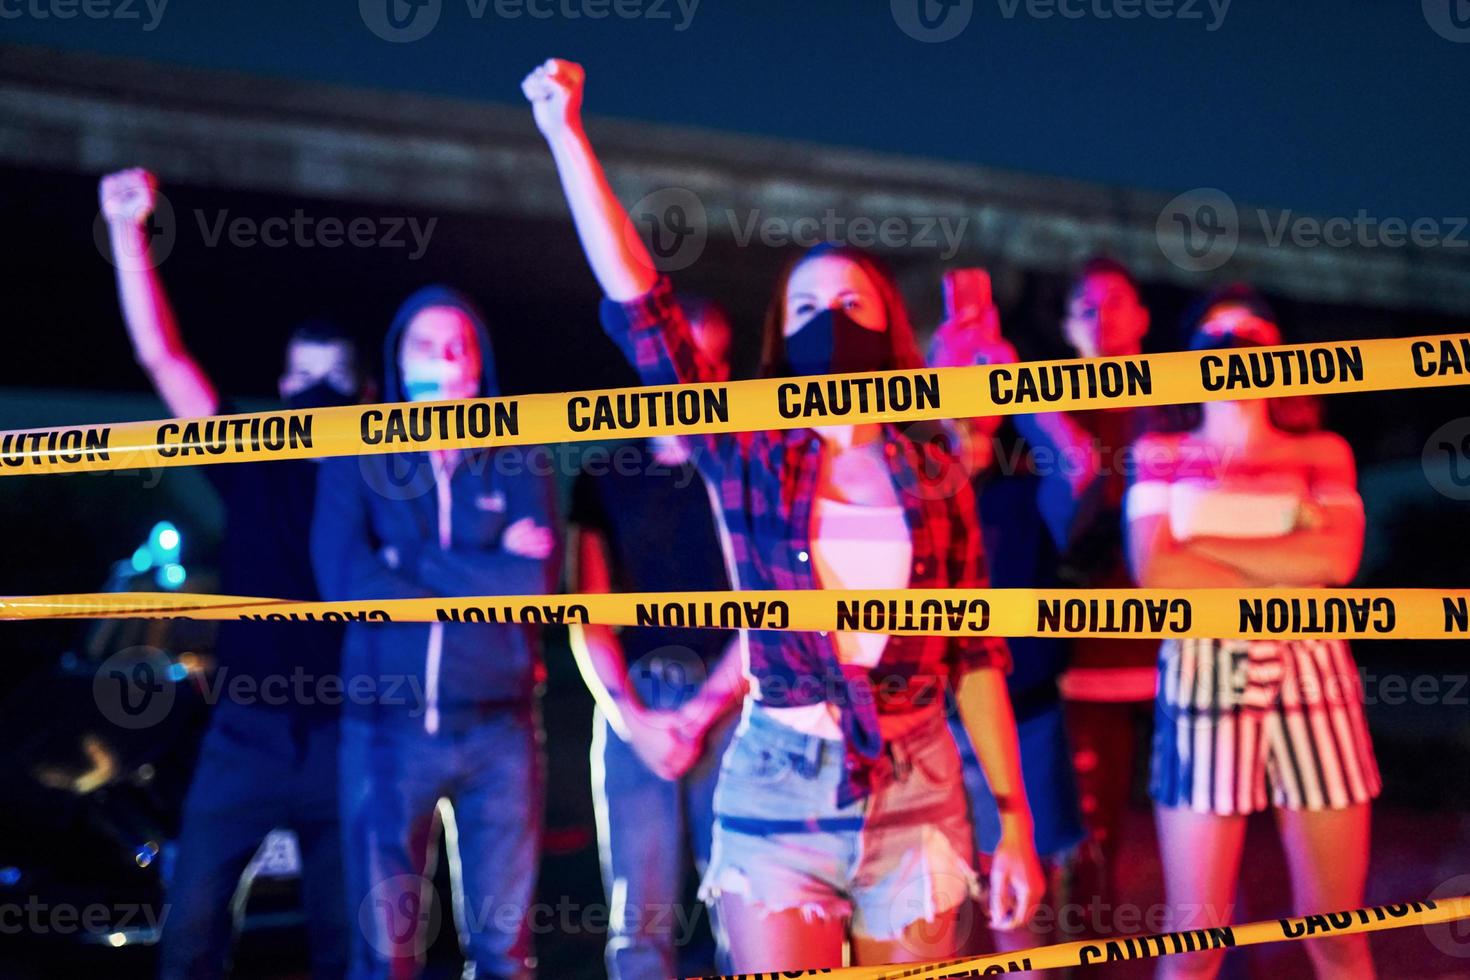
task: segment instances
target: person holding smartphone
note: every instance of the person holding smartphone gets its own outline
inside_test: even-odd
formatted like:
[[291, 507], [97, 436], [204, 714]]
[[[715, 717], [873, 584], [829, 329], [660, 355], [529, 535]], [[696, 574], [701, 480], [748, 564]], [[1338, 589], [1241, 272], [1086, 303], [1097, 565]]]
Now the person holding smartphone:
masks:
[[[966, 449], [992, 585], [997, 588], [1058, 588], [1060, 554], [1069, 544], [1081, 505], [1097, 478], [1088, 434], [1060, 413], [962, 419], [961, 441]], [[1079, 846], [1085, 837], [1058, 681], [1068, 662], [1068, 641], [1059, 637], [1019, 637], [1008, 640], [1016, 663], [1007, 683], [1017, 720], [1022, 774], [1032, 808], [1035, 845], [1047, 874], [1044, 903], [1055, 909], [1067, 902], [1070, 876]], [[946, 318], [931, 342], [929, 364], [938, 367], [1014, 363], [1019, 357], [1002, 333], [988, 275], [984, 269], [956, 269], [944, 275]], [[976, 847], [985, 862], [998, 844], [1000, 827], [995, 799], [966, 740], [955, 725], [975, 830]], [[1034, 925], [992, 933], [996, 949], [1015, 950], [1073, 937], [1056, 937]]]
[[[743, 638], [749, 692], [716, 788], [713, 854], [701, 894], [717, 906], [735, 971], [818, 968], [855, 964], [912, 962], [951, 956], [959, 946], [958, 914], [977, 886], [958, 754], [945, 722], [943, 691], [953, 678], [960, 713], [999, 800], [1004, 828], [990, 875], [992, 917], [1007, 928], [1031, 916], [1041, 884], [1004, 673], [1010, 659], [1003, 640], [984, 638], [752, 630]], [[982, 545], [968, 488], [950, 496], [924, 492], [924, 474], [943, 464], [934, 441], [912, 439], [893, 424], [869, 424], [703, 436], [694, 441], [702, 474], [716, 487], [741, 589], [984, 587]], [[534, 69], [522, 86], [553, 155], [584, 251], [604, 292], [603, 326], [649, 385], [713, 380], [681, 308], [611, 189], [581, 125], [584, 72], [575, 64], [554, 59]], [[851, 248], [825, 245], [794, 258], [777, 283], [763, 338], [762, 372], [769, 376], [841, 375], [923, 365], [894, 279], [870, 256]]]

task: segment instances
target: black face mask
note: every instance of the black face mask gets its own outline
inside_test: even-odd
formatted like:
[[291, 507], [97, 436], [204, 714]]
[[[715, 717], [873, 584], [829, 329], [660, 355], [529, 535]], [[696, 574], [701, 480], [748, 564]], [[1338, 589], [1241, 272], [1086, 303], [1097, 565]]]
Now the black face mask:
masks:
[[856, 323], [842, 309], [826, 309], [819, 313], [791, 335], [785, 338], [785, 362], [788, 375], [862, 373], [885, 370], [891, 367], [891, 346], [887, 332], [868, 329]]
[[1197, 331], [1191, 338], [1187, 349], [1194, 352], [1236, 350], [1245, 349], [1260, 346], [1259, 341], [1233, 333], [1215, 334], [1208, 334], [1202, 331]]
[[315, 384], [297, 392], [286, 399], [288, 407], [293, 410], [304, 410], [345, 406], [357, 403], [356, 393], [344, 394], [329, 382], [320, 381]]

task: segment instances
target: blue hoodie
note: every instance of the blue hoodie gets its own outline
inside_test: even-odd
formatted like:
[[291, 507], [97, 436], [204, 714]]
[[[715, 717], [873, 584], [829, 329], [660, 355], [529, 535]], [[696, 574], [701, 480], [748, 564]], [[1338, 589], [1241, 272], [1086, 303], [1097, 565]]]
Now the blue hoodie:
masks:
[[[324, 599], [355, 600], [553, 593], [560, 576], [560, 549], [543, 561], [521, 557], [502, 549], [503, 532], [525, 516], [557, 532], [554, 479], [528, 471], [525, 447], [465, 451], [451, 473], [437, 472], [427, 451], [326, 459], [319, 475], [311, 544], [312, 561]], [[346, 715], [386, 723], [417, 724], [429, 732], [465, 730], [492, 710], [530, 702], [541, 674], [539, 626], [369, 623], [350, 625], [342, 652]], [[443, 286], [430, 286], [415, 293], [400, 308], [385, 339], [385, 400], [404, 401], [398, 353], [407, 324], [425, 307], [448, 306], [466, 313], [478, 331], [483, 361], [481, 396], [497, 393], [491, 338], [477, 309], [466, 297]]]

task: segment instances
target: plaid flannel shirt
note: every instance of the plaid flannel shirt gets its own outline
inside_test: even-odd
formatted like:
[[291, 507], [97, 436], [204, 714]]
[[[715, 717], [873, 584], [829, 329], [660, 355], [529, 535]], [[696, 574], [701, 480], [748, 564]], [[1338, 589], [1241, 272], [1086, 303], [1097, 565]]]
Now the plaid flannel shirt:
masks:
[[[865, 761], [879, 758], [883, 748], [878, 715], [900, 713], [942, 701], [945, 682], [970, 670], [987, 667], [1009, 668], [1009, 651], [1003, 638], [891, 635], [876, 668], [840, 664], [834, 640], [826, 632], [748, 631], [749, 671], [760, 701], [775, 708], [834, 702], [849, 751], [850, 799], [865, 793]], [[811, 520], [823, 445], [813, 428], [693, 436], [695, 463], [718, 496], [738, 577], [736, 587], [746, 590], [820, 589], [812, 564]], [[955, 479], [955, 464], [942, 440], [910, 438], [895, 425], [882, 424], [883, 451], [900, 496], [912, 540], [911, 588], [987, 588], [975, 500], [967, 480]], [[647, 385], [703, 382], [713, 378], [692, 339], [691, 329], [665, 278], [645, 295], [625, 303], [603, 301], [602, 324]]]

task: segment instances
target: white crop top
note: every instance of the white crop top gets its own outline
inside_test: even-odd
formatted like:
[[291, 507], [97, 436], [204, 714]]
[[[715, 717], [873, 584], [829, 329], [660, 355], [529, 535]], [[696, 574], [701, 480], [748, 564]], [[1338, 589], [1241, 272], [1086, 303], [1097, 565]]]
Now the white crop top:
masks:
[[[878, 506], [852, 504], [820, 496], [814, 500], [810, 532], [813, 565], [818, 586], [827, 589], [895, 589], [909, 586], [912, 560], [912, 542], [902, 505]], [[779, 721], [802, 732], [824, 738], [838, 739], [842, 737], [835, 706], [826, 703], [775, 709]], [[887, 634], [837, 632], [831, 633], [839, 662], [872, 668], [878, 664], [888, 639]]]

